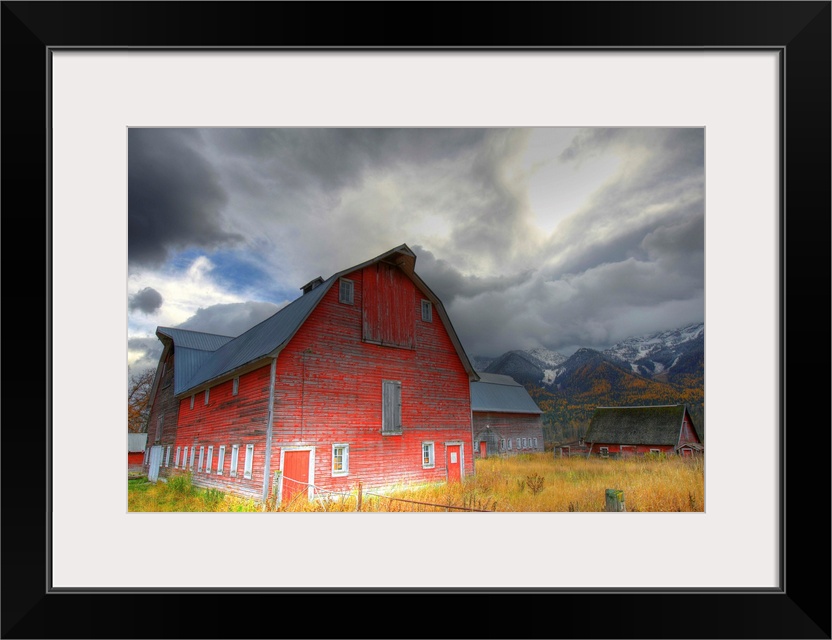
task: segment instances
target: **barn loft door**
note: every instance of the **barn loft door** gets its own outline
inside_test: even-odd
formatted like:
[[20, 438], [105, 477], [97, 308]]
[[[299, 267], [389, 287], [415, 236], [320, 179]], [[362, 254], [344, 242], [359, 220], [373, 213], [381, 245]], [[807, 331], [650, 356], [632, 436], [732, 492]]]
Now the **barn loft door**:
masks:
[[310, 450], [291, 450], [284, 452], [282, 487], [281, 504], [288, 504], [295, 499], [302, 500], [308, 495], [310, 459]]

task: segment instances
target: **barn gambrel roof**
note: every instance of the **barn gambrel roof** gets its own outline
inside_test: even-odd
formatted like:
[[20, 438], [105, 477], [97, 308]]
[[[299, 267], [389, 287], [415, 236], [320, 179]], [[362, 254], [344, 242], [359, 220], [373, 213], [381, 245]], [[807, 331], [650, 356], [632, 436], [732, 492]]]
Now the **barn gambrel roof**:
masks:
[[515, 413], [543, 414], [524, 387], [515, 381], [512, 377], [505, 375], [478, 372], [480, 380], [470, 382], [472, 410], [484, 412]]
[[613, 407], [600, 407], [596, 408], [584, 439], [587, 442], [635, 445], [642, 444], [668, 445], [675, 446], [679, 441], [686, 409], [686, 405], [662, 405], [660, 406]]
[[[381, 261], [391, 262], [400, 267], [422, 293], [433, 305], [448, 333], [458, 355], [472, 380], [478, 379], [441, 302], [414, 271], [416, 256], [406, 245], [402, 244], [372, 259], [341, 271], [331, 276], [281, 309], [272, 316], [237, 337], [220, 340], [224, 336], [200, 335], [212, 337], [202, 339], [188, 335], [196, 332], [161, 327], [157, 328], [157, 335], [172, 340], [177, 354], [174, 375], [174, 395], [194, 392], [233, 375], [236, 371], [277, 356], [300, 328], [333, 284], [343, 276]], [[180, 376], [180, 351], [183, 347], [186, 352], [185, 365]], [[215, 338], [213, 351], [194, 348], [195, 343], [206, 347]]]

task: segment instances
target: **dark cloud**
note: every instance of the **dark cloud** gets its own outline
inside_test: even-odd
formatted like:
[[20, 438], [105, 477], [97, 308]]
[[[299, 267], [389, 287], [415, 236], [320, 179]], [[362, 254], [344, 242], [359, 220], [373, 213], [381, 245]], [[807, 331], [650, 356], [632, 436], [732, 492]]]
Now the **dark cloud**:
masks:
[[159, 266], [164, 262], [172, 249], [191, 246], [211, 248], [242, 239], [239, 235], [228, 230], [221, 215], [229, 197], [220, 182], [220, 176], [205, 158], [201, 134], [198, 130], [131, 128], [128, 132], [128, 260], [130, 265]]
[[251, 301], [243, 303], [220, 304], [205, 308], [201, 308], [190, 318], [177, 326], [180, 328], [220, 335], [236, 337], [271, 316], [279, 310], [280, 306], [266, 302], [256, 302]]
[[130, 311], [137, 310], [147, 314], [151, 314], [161, 308], [163, 301], [162, 295], [157, 291], [150, 287], [146, 287], [130, 297], [129, 306]]

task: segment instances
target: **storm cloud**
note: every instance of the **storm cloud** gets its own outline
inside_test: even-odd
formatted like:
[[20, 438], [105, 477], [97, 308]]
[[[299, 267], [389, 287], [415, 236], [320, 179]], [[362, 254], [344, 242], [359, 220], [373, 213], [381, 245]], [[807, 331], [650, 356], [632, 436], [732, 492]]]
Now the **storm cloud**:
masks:
[[[151, 286], [165, 295], [159, 323], [234, 336], [300, 295], [299, 287], [317, 276], [326, 277], [405, 243], [417, 254], [416, 271], [444, 303], [465, 349], [473, 355], [495, 356], [510, 349], [542, 346], [568, 354], [583, 345], [601, 349], [629, 336], [669, 329], [704, 320], [704, 129], [696, 128], [533, 129], [529, 128], [210, 129], [139, 129], [130, 131], [129, 259], [134, 293]], [[153, 303], [133, 297], [130, 334], [151, 336], [154, 329], [142, 315]]]

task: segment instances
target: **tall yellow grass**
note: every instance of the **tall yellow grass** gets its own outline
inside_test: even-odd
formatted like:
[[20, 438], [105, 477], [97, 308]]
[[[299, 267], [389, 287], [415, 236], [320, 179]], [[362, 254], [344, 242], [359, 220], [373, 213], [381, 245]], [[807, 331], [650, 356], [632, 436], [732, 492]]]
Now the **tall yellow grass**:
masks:
[[[468, 510], [510, 512], [604, 512], [606, 488], [622, 490], [627, 511], [650, 512], [704, 512], [704, 460], [652, 456], [621, 459], [554, 458], [550, 452], [475, 460], [475, 474], [458, 483], [394, 487], [383, 490], [367, 488], [362, 491], [361, 512], [423, 512]], [[262, 504], [195, 488], [160, 484], [130, 489], [129, 511], [283, 511], [292, 512], [357, 511], [357, 490], [345, 495], [318, 492], [315, 500], [298, 499], [284, 505]]]

